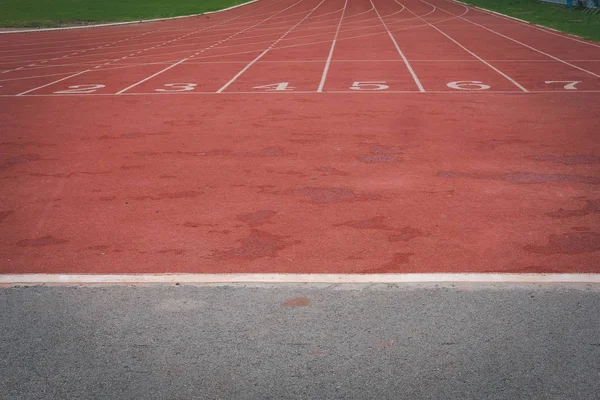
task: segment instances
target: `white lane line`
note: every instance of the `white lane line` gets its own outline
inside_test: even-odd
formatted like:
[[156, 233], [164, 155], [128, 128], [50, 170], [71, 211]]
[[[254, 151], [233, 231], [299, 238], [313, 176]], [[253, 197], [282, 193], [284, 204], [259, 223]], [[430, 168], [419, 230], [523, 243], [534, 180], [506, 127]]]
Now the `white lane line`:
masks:
[[[546, 94], [575, 96], [579, 94], [594, 93], [600, 93], [600, 90], [530, 90], [527, 93], [515, 90], [488, 90], [475, 92], [471, 91], [447, 90], [430, 90], [425, 93], [432, 94], [443, 94], [465, 96], [479, 96], [503, 94], [519, 94], [523, 95], [536, 94]], [[351, 94], [365, 96], [373, 95], [402, 94], [421, 95], [424, 93], [417, 90], [409, 91], [386, 90], [377, 92], [363, 91], [328, 90], [323, 92], [329, 94]], [[218, 95], [285, 95], [285, 96], [310, 94], [319, 95], [324, 95], [315, 91], [276, 91], [270, 92], [266, 91], [262, 92], [252, 91], [239, 91], [234, 92], [225, 92]], [[210, 92], [194, 91], [190, 92], [166, 93], [124, 93], [120, 96], [163, 96], [167, 95], [172, 96], [180, 95], [184, 96], [203, 95], [216, 95], [216, 92]], [[73, 97], [118, 96], [112, 93], [69, 94], [60, 94], [51, 93], [47, 94], [31, 94], [22, 97]], [[0, 94], [0, 97], [18, 97], [14, 94]]]
[[32, 285], [55, 284], [71, 285], [86, 284], [173, 284], [177, 283], [200, 284], [220, 284], [255, 283], [274, 284], [297, 283], [330, 284], [402, 284], [425, 283], [505, 283], [522, 284], [526, 283], [565, 284], [600, 284], [600, 274], [566, 273], [526, 273], [522, 274], [510, 273], [423, 273], [391, 274], [283, 274], [274, 273], [270, 274], [235, 273], [231, 274], [80, 274], [8, 274], [0, 275], [0, 285]]
[[[242, 16], [251, 14], [258, 10], [254, 10], [233, 18], [228, 19], [216, 24], [196, 30], [186, 34], [148, 48], [142, 49], [137, 53], [148, 51], [162, 46], [170, 43], [210, 29], [214, 27], [219, 26], [242, 17]], [[94, 67], [71, 76], [76, 76], [105, 66], [128, 58], [130, 56], [126, 56], [116, 59], [110, 60], [102, 64], [99, 64]], [[20, 95], [26, 94], [49, 85], [45, 85], [38, 88], [33, 89], [19, 94]], [[70, 78], [68, 77], [54, 82], [57, 83], [61, 81]], [[150, 32], [148, 32], [140, 36], [143, 36]], [[283, 0], [280, 0], [275, 3], [281, 2]]]
[[58, 76], [63, 76], [71, 73], [72, 71], [68, 72], [42, 75], [28, 76], [24, 77], [5, 79], [0, 79], [0, 83], [3, 82], [8, 82], [21, 80], [25, 80], [32, 79], [49, 77]]
[[231, 35], [224, 39], [218, 41], [214, 43], [209, 46], [202, 49], [193, 54], [154, 74], [116, 93], [117, 94], [121, 94], [138, 85], [149, 80], [174, 67], [198, 55], [219, 45], [265, 22], [289, 9], [300, 3], [305, 0], [300, 0], [288, 7], [266, 18], [255, 24], [245, 28]]
[[58, 31], [62, 30], [85, 29], [107, 27], [151, 22], [164, 21], [176, 19], [189, 18], [200, 16], [207, 14], [213, 14], [226, 11], [251, 4], [259, 0], [252, 0], [247, 2], [229, 7], [224, 9], [196, 14], [164, 18], [121, 22], [102, 24], [66, 27], [54, 28], [46, 28], [10, 31], [0, 31], [0, 34], [14, 34], [36, 32]]
[[[470, 57], [463, 59], [410, 59], [410, 63], [419, 62], [429, 63], [466, 62], [474, 63], [479, 61]], [[385, 62], [398, 63], [403, 61], [400, 59], [384, 59], [380, 60], [374, 59], [336, 59], [336, 62], [357, 62], [374, 63]], [[257, 63], [322, 63], [322, 60], [311, 60], [296, 59], [292, 60], [261, 60]], [[492, 60], [488, 59], [487, 62], [512, 62], [535, 63], [546, 63], [555, 62], [552, 60], [542, 60], [536, 59], [532, 60], [524, 59], [506, 60], [508, 59]], [[245, 63], [245, 61], [229, 61], [191, 61], [187, 64], [236, 64]], [[600, 60], [568, 60], [572, 62], [600, 62]], [[139, 65], [162, 64], [166, 64], [166, 62], [159, 63], [144, 63]], [[137, 65], [139, 64], [126, 64], [129, 65]], [[64, 65], [69, 67], [69, 64]]]
[[41, 86], [31, 89], [30, 89], [26, 91], [15, 95], [17, 96], [22, 96], [29, 93], [52, 85], [71, 78], [82, 74], [87, 72], [90, 71], [89, 69], [87, 70], [78, 72], [78, 73], [70, 75], [61, 79], [57, 80]]
[[[142, 38], [142, 37], [152, 33], [160, 32], [160, 30], [155, 31], [150, 31], [140, 34], [124, 38], [116, 41], [108, 42], [108, 43], [104, 41], [99, 44], [96, 44], [89, 48], [78, 50], [67, 48], [63, 48], [57, 51], [45, 52], [37, 51], [33, 53], [23, 54], [3, 55], [2, 60], [6, 62], [8, 58], [37, 57], [45, 56], [47, 57], [51, 57], [56, 54], [61, 54], [53, 58], [41, 59], [33, 60], [34, 63], [45, 63], [49, 61], [57, 60], [99, 49], [105, 48], [112, 45], [114, 49], [115, 48], [126, 46], [131, 46], [131, 44], [127, 44], [119, 46], [114, 46], [113, 45], [136, 39]], [[15, 53], [14, 51], [10, 51], [11, 53]], [[32, 61], [24, 61], [28, 63]]]
[[[528, 21], [514, 17], [508, 17], [523, 24], [531, 24]], [[481, 11], [486, 11], [486, 10], [476, 6], [471, 6], [465, 3], [461, 3], [463, 4], [463, 6], [471, 7], [477, 9]], [[496, 14], [498, 15], [507, 16], [504, 14], [498, 13], [494, 11], [490, 11], [490, 13]]]
[[[509, 76], [473, 52], [468, 49], [453, 38], [444, 32], [436, 26], [430, 23], [421, 17], [417, 17], [422, 20], [460, 47], [467, 52], [480, 61], [499, 74], [509, 81], [514, 85], [524, 92], [528, 92], [528, 90]], [[435, 8], [435, 6], [425, 1], [421, 0], [422, 2], [427, 4]], [[407, 8], [411, 13], [416, 14]], [[397, 0], [393, 0], [399, 4]], [[463, 20], [465, 18], [459, 17]]]
[[292, 31], [299, 25], [309, 17], [318, 7], [326, 1], [323, 0], [315, 7], [301, 20], [293, 26], [278, 39], [269, 46], [269, 47], [253, 60], [249, 63], [229, 81], [218, 90], [217, 89], [216, 93], [221, 93], [225, 90], [232, 84], [246, 71], [259, 60]]
[[[343, 27], [348, 25], [350, 23], [344, 23], [340, 31], [341, 32], [346, 33], [352, 31], [359, 31], [380, 25], [378, 18], [374, 19], [378, 21], [377, 25], [373, 25], [366, 27], [362, 27], [344, 30]], [[384, 34], [384, 33], [377, 32], [373, 34], [361, 35], [349, 37], [342, 39], [338, 39], [338, 41], [345, 40], [351, 40], [355, 38]], [[323, 41], [317, 41], [310, 43], [298, 45], [288, 46], [286, 48], [310, 45], [324, 43], [330, 43], [330, 39]], [[397, 29], [391, 29], [392, 32], [397, 32], [420, 27], [427, 26], [426, 24], [422, 25], [411, 26]], [[318, 34], [310, 35], [306, 35], [294, 38], [294, 40], [298, 39], [318, 36], [322, 36], [323, 32]], [[388, 23], [388, 27], [394, 25], [399, 24], [408, 20], [416, 19], [416, 16], [403, 21]], [[179, 51], [167, 53], [161, 53], [164, 55], [173, 55], [187, 52], [187, 50]], [[248, 52], [238, 52], [226, 54], [227, 55], [232, 55], [248, 53], [253, 53], [256, 51], [252, 51]], [[457, 16], [453, 16], [445, 20], [438, 21], [435, 23], [439, 23], [458, 18]], [[261, 41], [250, 43], [251, 45], [266, 43], [270, 41]], [[115, 54], [115, 52], [111, 52], [107, 53], [100, 53], [95, 55], [107, 55]], [[232, 47], [237, 47], [241, 45], [228, 46], [221, 46], [221, 48]], [[211, 57], [221, 57], [224, 55], [219, 55]], [[429, 15], [431, 12], [428, 13], [421, 16]], [[189, 46], [189, 44], [184, 44], [183, 46]], [[22, 63], [21, 61], [11, 63]], [[152, 49], [159, 45], [149, 48]], [[149, 56], [140, 56], [144, 58]], [[122, 51], [118, 51], [117, 53], [124, 52]], [[32, 61], [40, 61], [38, 60], [29, 60]], [[104, 60], [98, 61], [103, 63]], [[177, 45], [169, 47], [177, 47]], [[177, 60], [173, 60], [170, 62], [174, 62]], [[283, 39], [286, 40], [293, 40], [291, 39]], [[347, 21], [348, 17], [345, 18]], [[399, 13], [397, 12], [393, 14]]]
[[421, 92], [425, 92], [425, 90], [419, 79], [405, 56], [399, 46], [394, 37], [375, 6], [372, 0], [369, 0], [371, 3], [375, 11], [381, 22], [385, 28], [388, 34], [395, 46], [397, 50], [404, 62], [417, 86]]
[[[56, 76], [60, 76], [69, 75], [75, 71], [69, 71], [67, 72], [50, 74], [40, 75], [28, 76], [16, 78], [4, 79], [0, 79], [0, 83], [4, 82], [8, 82], [22, 80], [50, 77]], [[151, 65], [155, 64], [127, 64], [121, 65], [106, 68], [102, 71], [109, 71], [128, 68], [134, 68], [140, 66]]]
[[119, 95], [127, 91], [132, 88], [137, 86], [145, 82], [166, 71], [188, 60], [188, 58], [185, 58], [176, 63], [169, 66], [159, 71], [154, 74], [147, 77], [123, 89], [116, 93], [116, 95]]
[[334, 51], [336, 43], [347, 6], [348, 0], [346, 0], [343, 7], [342, 14], [338, 23], [329, 53], [320, 82], [318, 87], [317, 92], [322, 92], [325, 84], [327, 75], [330, 65]]
[[21, 67], [20, 67], [13, 69], [3, 71], [2, 74], [5, 74], [11, 72], [18, 71], [24, 68], [22, 65]]
[[[554, 56], [517, 40], [493, 30], [485, 26], [472, 21], [463, 17], [459, 17], [459, 18], [472, 24], [480, 27], [499, 36], [521, 45], [532, 50], [555, 60], [576, 69], [591, 75], [600, 79], [600, 75], [585, 69]], [[439, 9], [451, 15], [455, 15], [441, 8]], [[423, 0], [420, 0], [421, 2], [432, 5]]]
[[374, 9], [372, 6], [370, 9], [350, 16], [346, 17], [347, 20], [351, 18], [354, 18], [361, 15], [368, 13]]

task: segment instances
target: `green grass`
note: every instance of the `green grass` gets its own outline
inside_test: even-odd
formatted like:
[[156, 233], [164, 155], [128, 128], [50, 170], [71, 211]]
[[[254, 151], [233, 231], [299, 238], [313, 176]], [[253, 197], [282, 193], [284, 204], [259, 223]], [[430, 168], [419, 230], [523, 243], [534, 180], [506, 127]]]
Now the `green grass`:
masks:
[[112, 21], [127, 21], [193, 14], [222, 9], [230, 6], [246, 2], [249, 0], [0, 0], [0, 27], [50, 27], [96, 23]]
[[534, 0], [462, 0], [466, 3], [506, 14], [521, 19], [584, 37], [584, 38], [593, 40], [600, 41], [600, 14], [593, 14], [582, 9], [575, 8], [570, 10], [563, 6], [548, 3], [544, 3]]

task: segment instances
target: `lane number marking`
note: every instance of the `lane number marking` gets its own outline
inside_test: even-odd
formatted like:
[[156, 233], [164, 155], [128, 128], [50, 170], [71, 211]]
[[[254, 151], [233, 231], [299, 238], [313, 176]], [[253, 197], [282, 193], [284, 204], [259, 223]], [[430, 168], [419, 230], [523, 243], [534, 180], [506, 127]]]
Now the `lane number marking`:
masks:
[[566, 85], [564, 85], [564, 89], [569, 90], [577, 90], [576, 85], [579, 83], [581, 83], [581, 81], [545, 81], [546, 84], [559, 83], [566, 83]]
[[386, 81], [356, 81], [358, 82], [354, 82], [350, 88], [352, 90], [368, 90], [373, 91], [380, 90], [384, 90], [389, 88]]
[[163, 86], [166, 88], [159, 88], [154, 90], [157, 92], [179, 92], [190, 91], [194, 90], [197, 86], [197, 84], [193, 83], [170, 83]]
[[483, 90], [487, 90], [492, 87], [479, 81], [455, 81], [453, 82], [449, 82], [447, 85], [449, 88], [461, 90], [476, 91]]
[[269, 84], [260, 86], [256, 86], [252, 88], [255, 89], [263, 89], [267, 91], [292, 91], [296, 88], [295, 87], [291, 87], [289, 86], [289, 82], [278, 82], [280, 83]]
[[87, 94], [95, 92], [97, 90], [105, 87], [105, 85], [99, 84], [84, 84], [78, 85], [69, 86], [68, 89], [54, 92], [56, 94]]

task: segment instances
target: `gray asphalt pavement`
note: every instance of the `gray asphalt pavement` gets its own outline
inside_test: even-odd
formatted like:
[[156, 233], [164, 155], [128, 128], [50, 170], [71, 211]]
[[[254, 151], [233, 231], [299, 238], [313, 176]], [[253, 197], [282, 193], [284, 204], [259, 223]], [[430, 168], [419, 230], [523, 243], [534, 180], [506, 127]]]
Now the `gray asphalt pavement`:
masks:
[[423, 286], [302, 286], [170, 286], [24, 287], [0, 288], [0, 398], [7, 399], [600, 399], [600, 287], [585, 286], [469, 286], [447, 287]]

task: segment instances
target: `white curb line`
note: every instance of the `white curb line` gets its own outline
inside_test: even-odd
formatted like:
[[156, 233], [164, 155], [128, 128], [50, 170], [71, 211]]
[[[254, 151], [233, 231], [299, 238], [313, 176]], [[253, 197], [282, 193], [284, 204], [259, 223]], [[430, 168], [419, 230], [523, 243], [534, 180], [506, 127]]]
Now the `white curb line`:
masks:
[[120, 22], [102, 24], [92, 25], [76, 26], [51, 28], [28, 29], [8, 31], [0, 31], [0, 34], [6, 34], [29, 33], [36, 32], [57, 31], [64, 30], [83, 29], [105, 27], [117, 26], [142, 23], [162, 21], [194, 17], [209, 14], [213, 14], [233, 9], [257, 2], [258, 0], [251, 0], [247, 2], [220, 10], [188, 15], [172, 17], [162, 18], [143, 20]]
[[510, 19], [515, 20], [528, 25], [533, 25], [546, 30], [550, 30], [558, 33], [565, 36], [570, 36], [579, 39], [585, 40], [581, 36], [569, 33], [564, 32], [556, 29], [541, 25], [528, 21], [524, 20], [508, 15], [498, 12], [469, 4], [458, 0], [450, 0], [456, 3], [459, 3], [465, 6], [480, 10], [481, 11], [494, 14]]
[[522, 274], [512, 273], [431, 273], [383, 274], [315, 274], [239, 273], [230, 274], [53, 274], [10, 274], [0, 275], [0, 285], [7, 286], [57, 284], [68, 285], [91, 284], [237, 284], [251, 283], [272, 284], [292, 283], [317, 284], [400, 284], [423, 283], [483, 283], [492, 284], [496, 283], [533, 284], [551, 283], [558, 284], [600, 284], [600, 274], [556, 273], [526, 273]]

